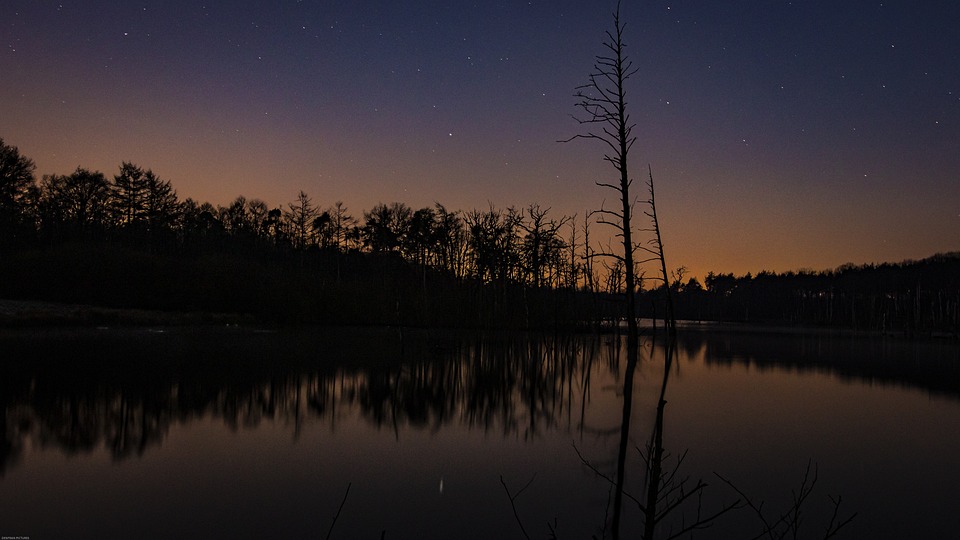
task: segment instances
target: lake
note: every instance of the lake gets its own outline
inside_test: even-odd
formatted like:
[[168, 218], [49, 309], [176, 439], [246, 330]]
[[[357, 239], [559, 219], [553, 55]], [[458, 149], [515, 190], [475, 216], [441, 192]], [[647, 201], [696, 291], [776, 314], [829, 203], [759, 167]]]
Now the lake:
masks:
[[[451, 333], [446, 331], [338, 328], [260, 329], [239, 327], [0, 330], [0, 397], [4, 437], [0, 451], [0, 534], [47, 538], [168, 538], [172, 537], [401, 538], [524, 538], [610, 536], [611, 496], [621, 434], [628, 349], [616, 336]], [[688, 332], [680, 336], [669, 372], [662, 426], [665, 470], [672, 471], [682, 455], [673, 486], [687, 477], [686, 493], [701, 479], [709, 485], [663, 520], [660, 532], [675, 531], [694, 520], [699, 506], [704, 516], [747, 496], [772, 519], [791, 508], [791, 494], [817, 480], [802, 507], [801, 538], [822, 538], [839, 497], [839, 519], [857, 515], [838, 538], [956, 538], [960, 527], [960, 347], [956, 342], [807, 334]], [[645, 489], [643, 451], [651, 437], [664, 376], [665, 343], [644, 338], [634, 374], [625, 467], [625, 492], [639, 500]], [[725, 513], [695, 538], [752, 538], [764, 530], [755, 512], [747, 508]], [[624, 536], [639, 537], [644, 519], [635, 501], [625, 499], [621, 526]]]

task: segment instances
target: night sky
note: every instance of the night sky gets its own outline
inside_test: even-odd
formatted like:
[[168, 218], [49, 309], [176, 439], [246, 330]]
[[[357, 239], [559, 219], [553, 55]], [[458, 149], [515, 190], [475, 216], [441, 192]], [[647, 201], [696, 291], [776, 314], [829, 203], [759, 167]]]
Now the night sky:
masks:
[[[415, 2], [377, 1], [2, 1], [0, 14], [0, 137], [36, 162], [39, 174], [68, 174], [80, 165], [113, 176], [124, 159], [149, 168], [174, 185], [180, 197], [226, 205], [239, 194], [278, 206], [294, 200], [302, 188], [322, 207], [341, 199], [355, 216], [379, 202], [402, 201], [415, 208], [441, 202], [451, 210], [540, 204], [557, 217], [615, 204], [615, 194], [593, 184], [617, 177], [594, 141], [556, 142], [576, 134], [574, 87], [585, 82], [612, 21], [613, 1]], [[649, 162], [658, 184], [658, 205], [669, 267], [687, 266], [695, 273], [832, 268], [845, 263], [896, 261], [960, 249], [960, 3], [949, 1], [680, 1], [623, 2], [627, 49], [639, 70], [627, 90], [638, 139], [631, 163], [640, 188]]]

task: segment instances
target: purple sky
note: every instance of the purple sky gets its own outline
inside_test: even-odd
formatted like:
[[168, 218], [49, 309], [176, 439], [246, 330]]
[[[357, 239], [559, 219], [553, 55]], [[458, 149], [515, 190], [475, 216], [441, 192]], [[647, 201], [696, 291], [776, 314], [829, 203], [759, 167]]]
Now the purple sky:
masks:
[[[596, 143], [556, 143], [576, 133], [573, 90], [585, 81], [610, 23], [614, 2], [527, 1], [503, 2], [288, 1], [130, 2], [6, 0], [0, 4], [0, 137], [36, 162], [39, 174], [69, 173], [79, 165], [114, 175], [124, 159], [149, 168], [173, 183], [180, 196], [224, 205], [240, 194], [279, 206], [293, 200], [301, 188], [323, 207], [341, 199], [357, 215], [379, 202], [400, 201], [417, 208], [438, 201], [453, 209], [540, 205], [558, 217], [613, 204], [614, 194], [593, 184], [615, 178]], [[638, 138], [632, 166], [640, 184], [648, 161], [654, 169], [669, 266], [688, 266], [694, 273], [833, 268], [844, 263], [897, 261], [960, 248], [960, 3], [941, 1], [745, 1], [733, 3], [693, 0], [623, 3], [628, 51], [640, 70], [627, 89]]]

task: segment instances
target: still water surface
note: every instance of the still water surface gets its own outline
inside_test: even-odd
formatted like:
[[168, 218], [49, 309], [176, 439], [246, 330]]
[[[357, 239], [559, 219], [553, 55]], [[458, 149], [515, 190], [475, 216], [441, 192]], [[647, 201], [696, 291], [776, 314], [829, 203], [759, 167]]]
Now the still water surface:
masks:
[[[6, 330], [0, 333], [0, 398], [4, 438], [0, 447], [0, 534], [38, 538], [207, 537], [324, 538], [333, 523], [333, 538], [523, 538], [504, 485], [514, 494], [530, 482], [514, 503], [530, 537], [588, 538], [602, 535], [609, 518], [610, 483], [581, 461], [578, 453], [598, 471], [613, 478], [621, 427], [626, 347], [612, 336], [461, 335], [426, 331], [398, 333], [396, 329], [283, 329], [163, 329]], [[833, 508], [830, 497], [842, 496], [841, 515], [858, 514], [840, 538], [957, 538], [960, 522], [960, 347], [955, 343], [802, 335], [694, 333], [681, 337], [666, 396], [664, 439], [670, 465], [686, 453], [677, 478], [707, 481], [702, 508], [715, 509], [740, 497], [714, 474], [719, 472], [773, 515], [786, 509], [810, 462], [819, 479], [805, 509], [800, 538], [821, 538]], [[651, 436], [663, 373], [662, 346], [644, 341], [635, 378], [626, 471], [628, 493], [642, 493], [645, 467], [639, 453]], [[695, 538], [755, 537], [761, 530], [749, 509], [727, 514]], [[623, 533], [638, 537], [643, 521], [635, 503], [626, 500]], [[696, 504], [677, 511], [663, 530], [695, 516]]]

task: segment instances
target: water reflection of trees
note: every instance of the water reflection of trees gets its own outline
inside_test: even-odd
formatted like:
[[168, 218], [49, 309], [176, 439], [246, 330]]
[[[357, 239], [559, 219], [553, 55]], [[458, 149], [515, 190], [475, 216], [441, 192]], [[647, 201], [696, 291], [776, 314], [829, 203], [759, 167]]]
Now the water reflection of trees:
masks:
[[872, 384], [922, 389], [931, 394], [960, 399], [960, 346], [953, 340], [913, 340], [873, 336], [838, 336], [825, 333], [799, 334], [726, 334], [705, 332], [686, 336], [683, 342], [689, 357], [694, 359], [702, 352], [706, 362], [710, 364], [738, 364], [759, 369], [784, 369], [800, 372], [818, 372], [834, 375], [842, 380], [861, 381]]
[[364, 415], [378, 425], [407, 425], [437, 429], [443, 424], [454, 422], [487, 431], [498, 430], [505, 434], [516, 433], [529, 438], [546, 429], [556, 428], [566, 418], [569, 425], [573, 408], [582, 396], [586, 374], [583, 369], [585, 354], [588, 363], [595, 352], [589, 341], [570, 336], [564, 338], [523, 335], [499, 335], [473, 339], [455, 344], [454, 349], [435, 353], [433, 358], [410, 359], [389, 369], [364, 373], [358, 382], [357, 403]]
[[[288, 426], [292, 438], [298, 438], [305, 425], [323, 423], [333, 430], [358, 418], [380, 429], [437, 429], [450, 425], [527, 438], [557, 429], [586, 430], [583, 420], [594, 378], [603, 373], [618, 375], [623, 367], [620, 348], [611, 337], [498, 334], [462, 336], [424, 332], [406, 333], [402, 341], [395, 329], [321, 330], [286, 331], [273, 334], [224, 329], [151, 333], [144, 330], [8, 332], [0, 336], [4, 359], [0, 364], [0, 433], [0, 473], [18, 462], [29, 447], [52, 448], [70, 454], [106, 450], [116, 461], [139, 455], [160, 444], [172, 427], [204, 419], [216, 419], [235, 430], [254, 428], [264, 422]], [[960, 398], [960, 361], [956, 344], [911, 344], [892, 340], [872, 342], [841, 340], [819, 336], [730, 336], [702, 333], [678, 341], [682, 358], [704, 357], [708, 363], [741, 363], [762, 368], [829, 371], [843, 377], [924, 388], [938, 394]]]
[[295, 439], [307, 423], [328, 422], [332, 430], [352, 413], [380, 428], [436, 429], [449, 424], [526, 437], [575, 422], [597, 346], [587, 339], [505, 334], [470, 338], [407, 333], [402, 344], [395, 330], [369, 330], [334, 334], [305, 332], [264, 334], [235, 331], [216, 331], [157, 334], [136, 330], [97, 333], [90, 331], [7, 335], [0, 338], [9, 357], [0, 368], [0, 398], [3, 439], [0, 449], [0, 472], [17, 463], [28, 445], [75, 454], [103, 449], [118, 461], [139, 455], [160, 444], [173, 426], [213, 417], [235, 430], [253, 428], [265, 421], [289, 426]]

